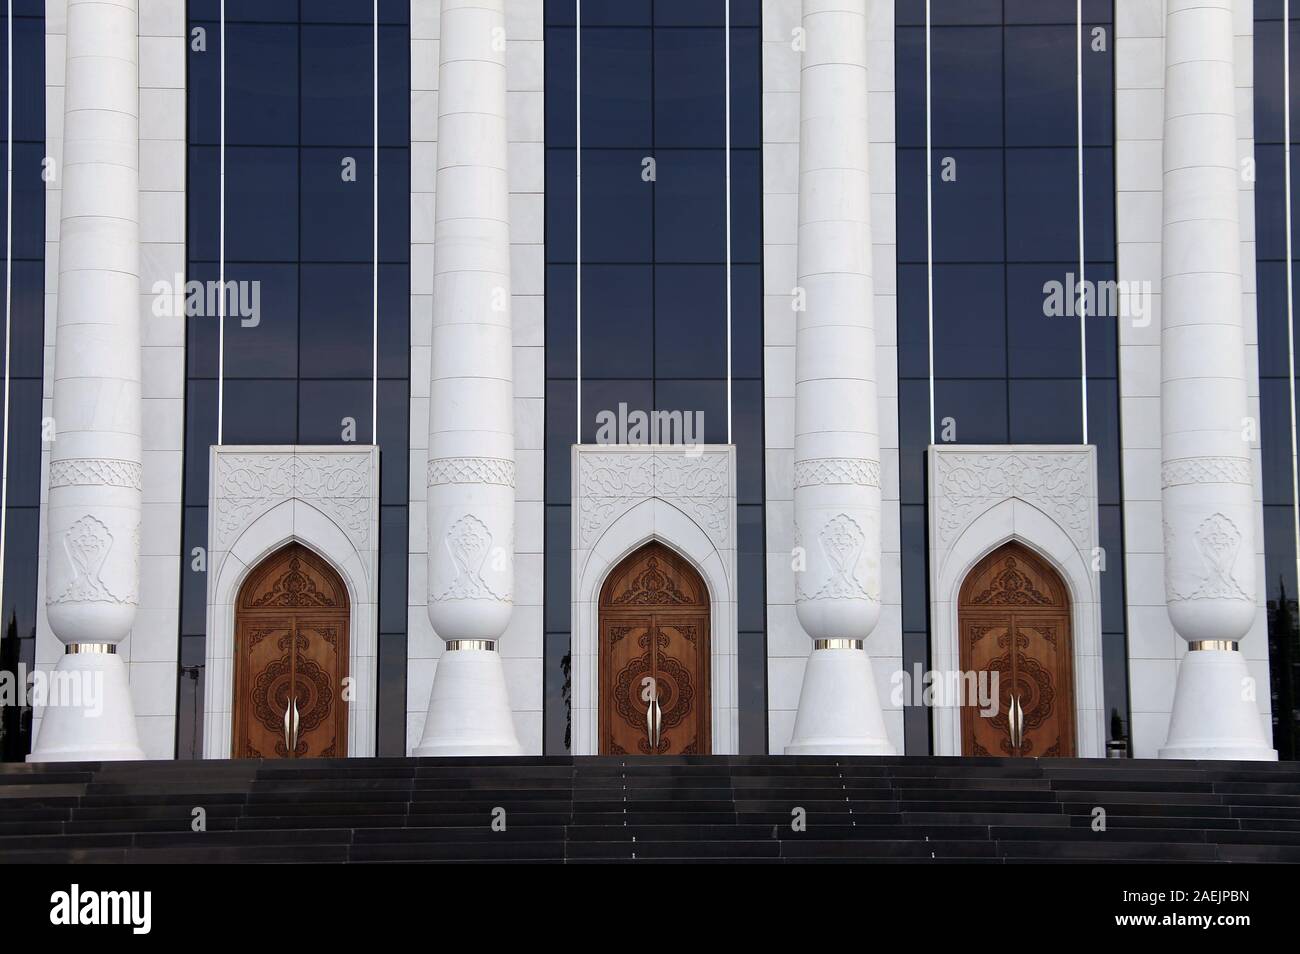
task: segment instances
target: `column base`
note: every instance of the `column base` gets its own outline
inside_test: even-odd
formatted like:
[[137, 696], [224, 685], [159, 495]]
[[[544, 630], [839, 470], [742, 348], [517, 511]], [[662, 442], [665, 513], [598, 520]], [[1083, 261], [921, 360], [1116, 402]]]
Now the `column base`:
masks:
[[444, 652], [438, 664], [421, 741], [412, 754], [421, 757], [460, 756], [515, 756], [523, 754], [514, 729], [501, 656], [496, 650], [457, 649]]
[[869, 655], [862, 649], [814, 648], [808, 659], [801, 690], [793, 737], [785, 749], [786, 755], [869, 755], [892, 756], [897, 754], [887, 735]]
[[116, 654], [91, 652], [63, 655], [47, 681], [48, 689], [39, 734], [28, 762], [57, 762], [143, 760], [145, 756], [140, 747], [125, 665]]
[[[1255, 694], [1246, 690], [1250, 676], [1245, 659], [1239, 651], [1198, 650], [1188, 652], [1180, 663], [1167, 743], [1157, 751], [1160, 759], [1277, 761], [1277, 752], [1270, 748], [1264, 734]], [[1267, 684], [1254, 691], [1269, 691]]]

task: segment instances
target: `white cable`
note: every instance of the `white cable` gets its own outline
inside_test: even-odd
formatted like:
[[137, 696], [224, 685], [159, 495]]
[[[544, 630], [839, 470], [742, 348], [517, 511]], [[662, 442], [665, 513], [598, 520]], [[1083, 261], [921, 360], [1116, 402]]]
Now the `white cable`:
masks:
[[933, 183], [931, 83], [931, 1], [926, 0], [925, 15], [926, 163], [926, 224], [927, 246], [927, 330], [929, 415], [930, 441], [932, 445], [936, 442], [935, 417], [934, 310], [933, 233]]

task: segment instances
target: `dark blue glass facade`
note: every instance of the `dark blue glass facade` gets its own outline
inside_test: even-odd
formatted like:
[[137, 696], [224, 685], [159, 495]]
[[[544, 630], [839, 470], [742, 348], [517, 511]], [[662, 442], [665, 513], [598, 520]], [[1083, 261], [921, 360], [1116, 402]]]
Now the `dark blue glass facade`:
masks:
[[[1083, 440], [1082, 354], [1078, 318], [1044, 317], [1044, 284], [1079, 272], [1077, 165], [1076, 2], [1068, 0], [933, 0], [930, 43], [932, 76], [934, 432], [937, 440], [966, 444], [1077, 444]], [[926, 40], [924, 0], [900, 0], [896, 9], [898, 328], [904, 668], [930, 667], [925, 451], [931, 440], [926, 217]], [[1129, 713], [1121, 504], [1117, 326], [1114, 317], [1089, 317], [1087, 324], [1087, 440], [1098, 448], [1100, 542], [1105, 552], [1102, 598], [1105, 705], [1127, 724]], [[1113, 14], [1110, 0], [1084, 0], [1083, 72], [1085, 276], [1088, 281], [1115, 280]], [[905, 711], [906, 752], [930, 752], [929, 710], [913, 706]], [[1104, 50], [1093, 50], [1094, 29], [1103, 31]], [[955, 164], [955, 181], [941, 176], [948, 161]]]
[[[378, 420], [372, 422], [372, 260], [374, 132], [372, 4], [314, 0], [226, 0], [226, 280], [261, 282], [261, 317], [254, 328], [232, 315], [225, 321], [224, 444], [378, 444], [381, 450], [378, 753], [404, 755], [408, 545], [409, 325], [410, 290], [409, 3], [389, 0], [379, 3]], [[188, 52], [188, 277], [214, 281], [218, 276], [220, 171], [220, 6], [217, 0], [190, 0], [190, 26], [207, 30], [206, 52]], [[215, 317], [188, 318], [183, 554], [207, 545], [208, 446], [217, 442], [219, 334]], [[192, 570], [187, 557], [181, 568], [182, 586], [178, 755], [196, 758], [193, 740], [199, 739], [206, 617], [206, 575]], [[343, 162], [355, 162], [355, 181], [344, 180]], [[355, 422], [354, 434], [345, 433], [345, 418]]]
[[[726, 300], [726, 43], [723, 0], [583, 0], [581, 36], [582, 78], [582, 443], [595, 442], [598, 412], [618, 409], [702, 412], [704, 442], [728, 442]], [[762, 328], [761, 38], [758, 0], [734, 0], [731, 4], [731, 440], [737, 446], [740, 751], [766, 752]], [[574, 0], [547, 0], [545, 5], [546, 163], [546, 383], [545, 752], [569, 751], [568, 660], [570, 637], [570, 446], [578, 440], [576, 114], [577, 35]], [[648, 157], [655, 161], [653, 182], [642, 177]]]
[[[1300, 21], [1283, 22], [1282, 0], [1256, 0], [1254, 25], [1256, 254], [1257, 316], [1261, 411], [1262, 482], [1264, 514], [1265, 577], [1263, 581], [1268, 608], [1270, 673], [1274, 729], [1273, 744], [1282, 759], [1295, 759], [1300, 753], [1300, 647], [1296, 633], [1297, 558], [1295, 542], [1295, 502], [1291, 453], [1293, 431], [1290, 410], [1295, 382], [1291, 377], [1288, 333], [1285, 168], [1285, 75], [1283, 59], [1283, 30], [1289, 30], [1292, 56], [1300, 55]], [[1296, 110], [1300, 89], [1293, 64], [1291, 80], [1291, 148], [1300, 140], [1300, 111]], [[1300, 247], [1293, 220], [1293, 250]], [[1295, 175], [1293, 158], [1293, 189], [1300, 184]], [[1293, 194], [1293, 217], [1299, 208]]]
[[[11, 333], [7, 344], [0, 334], [0, 367], [8, 344], [9, 371], [7, 498], [5, 511], [3, 597], [0, 603], [0, 669], [16, 674], [21, 663], [29, 673], [34, 668], [37, 601], [37, 575], [42, 437], [42, 391], [45, 299], [45, 184], [42, 177], [45, 148], [45, 75], [44, 4], [38, 0], [15, 0], [11, 22], [6, 9], [0, 9], [0, 111], [4, 111], [9, 95], [9, 75], [13, 78], [12, 142], [7, 141], [8, 116], [0, 127], [0, 143], [13, 154], [12, 196], [7, 195], [6, 177], [0, 172], [0, 202], [12, 201], [12, 245], [0, 227], [0, 245], [12, 262], [12, 285], [7, 289], [11, 310]], [[7, 704], [0, 708], [0, 761], [22, 761], [31, 745], [30, 709]], [[7, 47], [12, 30], [13, 63], [9, 63]], [[0, 288], [5, 282], [4, 268], [0, 267]]]

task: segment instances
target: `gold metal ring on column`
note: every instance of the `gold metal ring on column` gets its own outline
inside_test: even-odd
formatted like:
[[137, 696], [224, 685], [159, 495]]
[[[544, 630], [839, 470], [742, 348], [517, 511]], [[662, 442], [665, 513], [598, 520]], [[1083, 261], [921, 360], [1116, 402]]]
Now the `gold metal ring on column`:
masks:
[[814, 639], [814, 650], [832, 649], [845, 650], [862, 650], [864, 647], [864, 640], [858, 639], [832, 638]]
[[495, 640], [473, 639], [457, 639], [447, 641], [446, 646], [447, 651], [473, 650], [486, 651], [496, 651], [497, 645]]

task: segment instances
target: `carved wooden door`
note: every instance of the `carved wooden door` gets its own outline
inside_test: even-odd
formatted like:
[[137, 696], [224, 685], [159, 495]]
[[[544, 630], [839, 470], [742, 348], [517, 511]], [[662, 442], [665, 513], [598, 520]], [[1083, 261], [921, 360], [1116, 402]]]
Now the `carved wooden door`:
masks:
[[270, 556], [252, 572], [240, 591], [237, 604], [233, 722], [233, 756], [238, 757], [275, 758], [346, 756], [347, 704], [343, 698], [348, 656], [348, 597], [342, 580], [325, 562], [301, 545], [293, 544]]
[[963, 686], [971, 686], [971, 675], [985, 703], [967, 693], [961, 708], [964, 755], [1038, 757], [1075, 755], [1075, 730], [1070, 603], [1064, 582], [1042, 559], [1019, 543], [1009, 543], [990, 554], [967, 575], [959, 597], [959, 640]]
[[629, 556], [610, 575], [602, 591], [600, 605], [600, 750], [602, 754], [708, 754], [711, 750], [709, 638], [709, 600], [703, 580], [685, 561], [659, 543], [650, 543]]

